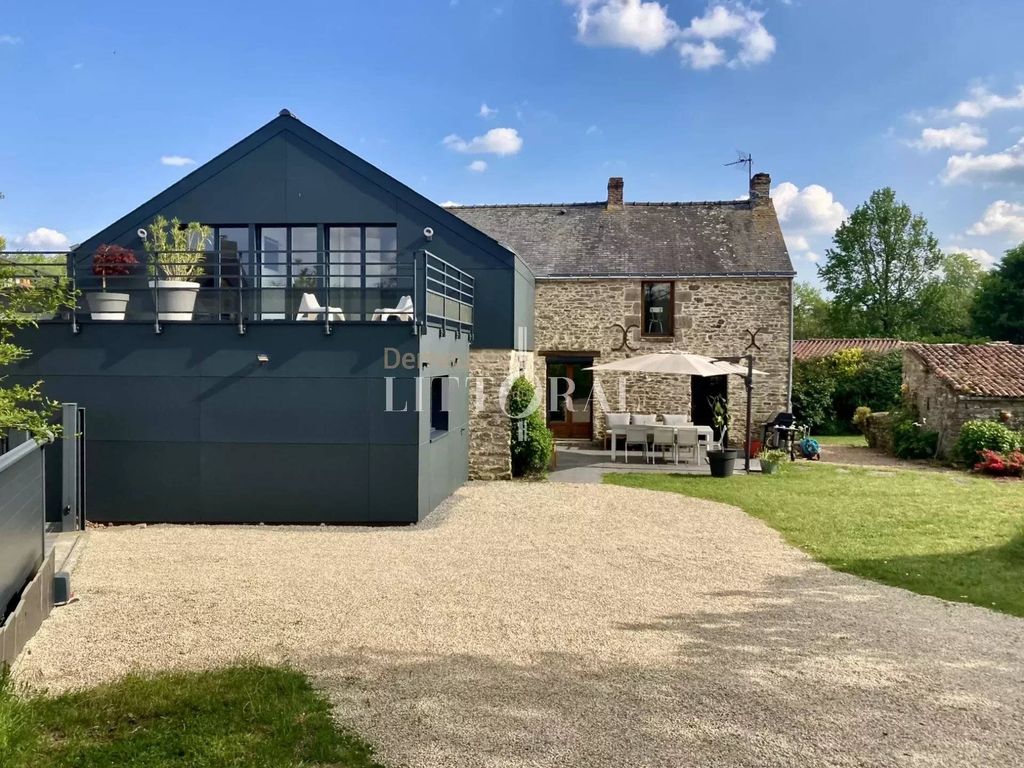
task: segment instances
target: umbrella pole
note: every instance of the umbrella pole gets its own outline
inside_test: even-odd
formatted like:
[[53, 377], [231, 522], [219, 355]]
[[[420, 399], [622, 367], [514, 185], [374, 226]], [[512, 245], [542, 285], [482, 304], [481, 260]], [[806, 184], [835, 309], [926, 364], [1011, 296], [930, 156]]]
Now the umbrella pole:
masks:
[[752, 354], [746, 355], [747, 367], [747, 373], [744, 378], [746, 394], [746, 436], [744, 469], [746, 474], [750, 474], [750, 457], [752, 442], [752, 399], [754, 358]]

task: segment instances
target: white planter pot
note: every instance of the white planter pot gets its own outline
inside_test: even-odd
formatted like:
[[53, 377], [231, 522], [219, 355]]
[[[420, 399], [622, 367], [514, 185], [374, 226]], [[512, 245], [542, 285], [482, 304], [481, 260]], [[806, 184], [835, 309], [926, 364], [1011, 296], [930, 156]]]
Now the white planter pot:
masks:
[[175, 321], [191, 321], [195, 304], [200, 285], [193, 282], [170, 280], [150, 281], [150, 286], [157, 289], [157, 299], [159, 306], [158, 318], [162, 321], [166, 320]]
[[86, 300], [93, 320], [118, 321], [124, 321], [126, 308], [130, 298], [129, 294], [102, 291], [98, 292], [86, 293]]

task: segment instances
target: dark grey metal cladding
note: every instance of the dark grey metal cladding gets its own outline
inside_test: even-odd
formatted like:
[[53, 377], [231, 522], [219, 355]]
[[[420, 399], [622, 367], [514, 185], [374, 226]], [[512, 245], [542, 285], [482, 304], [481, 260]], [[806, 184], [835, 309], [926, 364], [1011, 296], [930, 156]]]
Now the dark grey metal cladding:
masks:
[[[317, 325], [254, 325], [241, 337], [229, 326], [196, 323], [168, 324], [159, 336], [147, 325], [114, 323], [87, 326], [75, 337], [66, 326], [48, 323], [29, 333], [34, 355], [13, 372], [11, 382], [28, 383], [43, 377], [48, 397], [76, 401], [88, 410], [88, 491], [90, 518], [99, 521], [342, 523], [409, 523], [421, 518], [438, 502], [423, 504], [419, 454], [423, 447], [423, 413], [415, 412], [415, 367], [387, 367], [395, 358], [420, 359], [421, 347], [442, 348], [466, 365], [469, 339], [428, 329], [426, 336], [414, 335], [409, 323], [362, 324], [340, 327], [327, 337]], [[437, 476], [429, 480], [447, 495], [465, 480], [466, 442], [432, 465]], [[410, 411], [386, 410], [387, 378], [392, 378], [394, 403], [413, 402]]]
[[[419, 488], [418, 505], [420, 520], [468, 479], [469, 411], [475, 399], [475, 394], [469, 391], [469, 347], [464, 337], [460, 339], [453, 334], [439, 335], [436, 330], [429, 330], [422, 340], [420, 372], [425, 392], [425, 406], [419, 414], [419, 444], [418, 464]], [[448, 430], [442, 435], [431, 435], [429, 399], [430, 379], [437, 376], [450, 377], [448, 424]]]
[[13, 448], [0, 458], [0, 624], [2, 624], [7, 605], [22, 588], [43, 560], [44, 550], [43, 532], [44, 528], [43, 491], [44, 470], [43, 451], [33, 440]]
[[[515, 339], [516, 268], [514, 255], [496, 241], [292, 117], [282, 115], [84, 243], [78, 250], [79, 273], [88, 276], [88, 260], [100, 243], [114, 243], [141, 250], [137, 229], [147, 226], [157, 214], [221, 225], [397, 224], [400, 251], [412, 252], [425, 248], [475, 277], [474, 347], [511, 348]], [[429, 243], [423, 233], [428, 226], [435, 232]], [[532, 316], [518, 319], [519, 323], [532, 323]]]

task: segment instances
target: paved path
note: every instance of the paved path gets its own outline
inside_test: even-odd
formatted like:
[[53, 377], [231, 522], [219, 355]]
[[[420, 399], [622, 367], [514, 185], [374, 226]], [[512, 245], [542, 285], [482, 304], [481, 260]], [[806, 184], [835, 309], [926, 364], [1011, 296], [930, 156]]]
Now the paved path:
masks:
[[81, 601], [58, 610], [31, 643], [15, 671], [23, 681], [59, 689], [115, 677], [131, 669], [187, 668], [227, 663], [243, 657], [298, 665], [330, 693], [340, 718], [378, 745], [382, 759], [396, 766], [777, 766], [1011, 766], [1024, 762], [1024, 622], [967, 605], [950, 604], [831, 572], [782, 542], [773, 531], [734, 508], [672, 495], [609, 486], [493, 483], [470, 485], [425, 524], [414, 528], [128, 527], [93, 531], [74, 576]]

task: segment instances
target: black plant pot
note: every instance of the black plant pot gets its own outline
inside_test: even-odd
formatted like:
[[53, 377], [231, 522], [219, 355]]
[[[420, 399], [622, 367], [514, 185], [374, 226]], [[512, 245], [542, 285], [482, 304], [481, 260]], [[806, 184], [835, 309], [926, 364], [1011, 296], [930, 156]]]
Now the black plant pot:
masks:
[[723, 478], [733, 475], [735, 463], [738, 453], [737, 449], [723, 449], [725, 450], [708, 451], [707, 455], [709, 462], [712, 476]]

